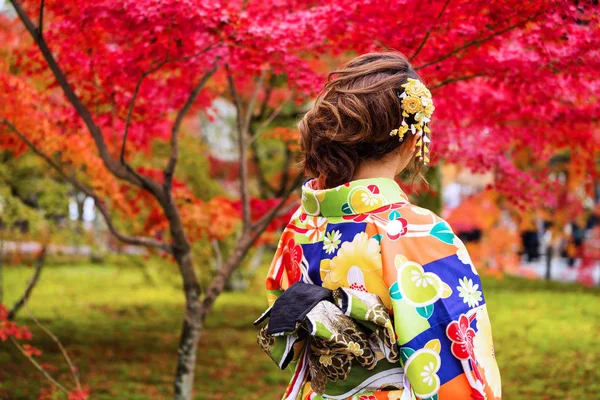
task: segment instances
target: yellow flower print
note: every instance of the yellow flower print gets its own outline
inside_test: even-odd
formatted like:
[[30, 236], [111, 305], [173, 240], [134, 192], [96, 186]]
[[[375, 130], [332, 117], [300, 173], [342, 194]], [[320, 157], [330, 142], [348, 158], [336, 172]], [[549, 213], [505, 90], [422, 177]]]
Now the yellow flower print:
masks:
[[496, 398], [501, 398], [501, 381], [499, 369], [495, 358], [491, 326], [486, 307], [483, 307], [477, 310], [477, 332], [473, 340], [475, 358], [484, 370], [485, 379]]
[[323, 366], [327, 367], [332, 365], [332, 359], [331, 355], [325, 354], [324, 354], [319, 357], [319, 361]]
[[322, 271], [323, 287], [333, 290], [342, 287], [365, 291], [371, 293], [378, 295], [387, 308], [391, 310], [391, 302], [388, 289], [383, 280], [382, 273], [382, 262], [379, 243], [376, 239], [371, 238], [364, 232], [356, 234], [351, 242], [344, 242], [339, 249], [337, 254], [330, 262], [321, 264]]
[[422, 107], [422, 104], [420, 98], [412, 97], [405, 97], [402, 101], [402, 106], [403, 108], [407, 113], [412, 114], [416, 113], [420, 111]]
[[356, 356], [362, 356], [364, 352], [360, 347], [358, 343], [354, 342], [349, 342], [348, 347], [349, 351]]

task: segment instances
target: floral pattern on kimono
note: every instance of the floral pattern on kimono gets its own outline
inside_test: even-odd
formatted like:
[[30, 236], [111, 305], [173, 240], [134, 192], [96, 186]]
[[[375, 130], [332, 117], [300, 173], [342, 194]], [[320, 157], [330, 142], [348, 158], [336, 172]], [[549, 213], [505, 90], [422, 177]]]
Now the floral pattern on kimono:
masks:
[[[396, 182], [390, 179], [379, 178], [353, 181], [335, 188], [323, 190], [314, 189], [315, 180], [304, 183], [301, 205], [284, 230], [266, 280], [269, 303], [273, 303], [290, 285], [299, 281], [332, 289], [344, 288], [377, 295], [391, 317], [400, 357], [397, 362], [381, 371], [376, 368], [369, 370], [355, 361], [347, 378], [328, 386], [322, 396], [312, 390], [307, 351], [299, 351], [293, 364], [294, 374], [282, 399], [307, 400], [338, 399], [375, 400], [379, 399], [422, 400], [501, 400], [501, 380], [494, 354], [491, 328], [480, 279], [464, 245], [445, 221], [430, 211], [411, 204]], [[386, 382], [399, 381], [403, 385], [391, 387]]]

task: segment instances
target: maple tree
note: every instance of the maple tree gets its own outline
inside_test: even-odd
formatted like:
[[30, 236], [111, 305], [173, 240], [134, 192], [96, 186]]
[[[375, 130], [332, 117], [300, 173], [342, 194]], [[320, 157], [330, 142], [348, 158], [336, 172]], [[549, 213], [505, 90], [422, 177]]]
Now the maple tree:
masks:
[[[559, 0], [524, 2], [505, 0], [491, 2], [466, 0], [382, 2], [355, 0], [345, 2], [290, 0], [269, 2], [247, 1], [56, 1], [14, 1], [17, 20], [2, 19], [0, 57], [1, 124], [0, 147], [18, 154], [30, 148], [78, 190], [93, 198], [110, 231], [123, 242], [152, 248], [172, 256], [179, 267], [185, 290], [186, 310], [181, 337], [175, 392], [177, 399], [191, 399], [196, 349], [203, 323], [228, 278], [260, 236], [285, 207], [287, 198], [302, 176], [293, 170], [294, 134], [286, 125], [264, 134], [284, 117], [297, 118], [297, 106], [311, 98], [326, 80], [326, 71], [357, 53], [394, 48], [407, 54], [433, 91], [436, 104], [433, 129], [434, 151], [448, 161], [462, 164], [476, 171], [495, 171], [497, 188], [516, 202], [546, 199], [552, 194], [552, 183], [539, 178], [546, 172], [542, 166], [559, 150], [569, 150], [575, 168], [590, 171], [581, 183], [588, 188], [597, 171], [599, 78], [592, 73], [600, 67], [598, 12], [592, 2]], [[240, 199], [200, 200], [176, 169], [180, 156], [179, 144], [187, 116], [200, 110], [209, 111], [216, 97], [225, 97], [235, 105], [238, 159], [230, 176], [238, 176]], [[200, 291], [190, 243], [203, 236], [218, 240], [231, 236], [241, 224], [238, 241], [204, 293]], [[287, 142], [280, 172], [263, 171], [265, 159], [259, 156], [264, 137]], [[126, 235], [118, 219], [142, 214], [145, 222]], [[526, 147], [536, 159], [536, 169], [518, 163], [513, 154]], [[263, 197], [275, 196], [280, 200], [252, 200], [249, 180], [254, 176]], [[151, 146], [158, 141], [166, 144], [167, 153], [155, 154]]]

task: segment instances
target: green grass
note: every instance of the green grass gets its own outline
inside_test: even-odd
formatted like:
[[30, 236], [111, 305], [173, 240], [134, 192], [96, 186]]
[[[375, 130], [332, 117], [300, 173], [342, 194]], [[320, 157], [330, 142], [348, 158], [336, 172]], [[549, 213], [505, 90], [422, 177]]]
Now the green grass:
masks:
[[[28, 308], [61, 339], [78, 366], [83, 382], [91, 387], [93, 399], [167, 399], [171, 397], [179, 329], [183, 310], [182, 293], [175, 285], [155, 274], [153, 286], [138, 269], [96, 265], [52, 267], [45, 269]], [[598, 336], [600, 329], [600, 291], [562, 284], [551, 284], [508, 278], [500, 281], [487, 279], [484, 286], [493, 326], [496, 352], [502, 372], [504, 399], [595, 399], [600, 391]], [[279, 371], [255, 344], [255, 330], [250, 323], [266, 306], [259, 278], [248, 293], [225, 293], [219, 299], [201, 340], [196, 373], [196, 399], [278, 399], [286, 384], [289, 373]], [[9, 343], [0, 343], [0, 399], [36, 399], [44, 379]], [[59, 369], [52, 372], [60, 382], [71, 385], [72, 379], [55, 345], [38, 330], [33, 328], [35, 345], [43, 350], [41, 361], [56, 365]], [[31, 272], [29, 268], [6, 268], [4, 277], [5, 303], [11, 304], [24, 286]], [[18, 321], [33, 326], [23, 309]]]

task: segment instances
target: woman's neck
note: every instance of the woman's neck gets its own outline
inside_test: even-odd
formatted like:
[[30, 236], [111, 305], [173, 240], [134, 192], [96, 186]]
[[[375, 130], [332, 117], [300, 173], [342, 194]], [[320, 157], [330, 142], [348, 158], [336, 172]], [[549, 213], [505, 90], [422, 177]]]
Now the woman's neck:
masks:
[[352, 180], [364, 179], [381, 178], [385, 178], [394, 179], [397, 174], [397, 167], [398, 167], [396, 163], [390, 163], [388, 160], [383, 162], [376, 162], [362, 163], [357, 170], [353, 176]]

